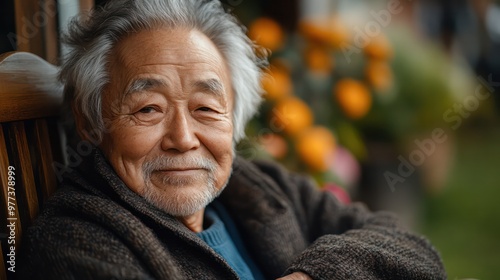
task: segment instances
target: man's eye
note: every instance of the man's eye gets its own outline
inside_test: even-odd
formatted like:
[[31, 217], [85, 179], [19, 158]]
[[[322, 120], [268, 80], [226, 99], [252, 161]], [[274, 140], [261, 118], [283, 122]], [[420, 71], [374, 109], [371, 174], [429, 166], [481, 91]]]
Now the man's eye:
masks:
[[153, 113], [155, 110], [155, 108], [148, 106], [149, 107], [145, 107], [139, 110], [140, 113], [145, 113], [145, 114], [149, 113]]
[[198, 110], [206, 112], [215, 111], [211, 109], [212, 108], [206, 107], [201, 107], [199, 108], [198, 109]]

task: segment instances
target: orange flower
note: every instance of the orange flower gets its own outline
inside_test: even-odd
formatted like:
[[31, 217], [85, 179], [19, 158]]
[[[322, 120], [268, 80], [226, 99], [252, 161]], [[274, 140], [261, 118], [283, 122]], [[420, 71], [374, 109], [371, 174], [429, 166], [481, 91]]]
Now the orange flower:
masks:
[[318, 126], [311, 127], [301, 133], [297, 139], [296, 146], [296, 150], [302, 161], [313, 170], [318, 171], [326, 171], [328, 168], [328, 159], [335, 149], [335, 139], [331, 131], [324, 127]]
[[326, 74], [331, 72], [333, 68], [333, 58], [329, 53], [328, 49], [318, 46], [311, 46], [306, 49], [304, 54], [306, 63], [309, 69], [314, 72], [321, 73], [326, 73]]
[[259, 45], [272, 51], [279, 50], [283, 45], [285, 36], [283, 31], [281, 27], [277, 22], [272, 19], [263, 17], [255, 20], [250, 25], [248, 32], [248, 36]]
[[261, 83], [263, 88], [266, 92], [265, 97], [270, 100], [278, 100], [282, 98], [291, 94], [293, 89], [292, 82], [290, 78], [289, 73], [282, 68], [274, 67], [269, 70], [267, 74], [263, 76]]
[[370, 38], [370, 40], [366, 47], [364, 49], [365, 55], [371, 58], [375, 59], [386, 60], [392, 57], [393, 53], [393, 51], [392, 47], [390, 43], [385, 35], [381, 35], [376, 37]]
[[334, 95], [340, 106], [344, 112], [347, 116], [353, 119], [359, 119], [363, 117], [367, 114], [371, 107], [372, 102], [372, 98], [370, 93], [366, 86], [362, 83], [358, 81], [351, 79], [343, 79], [337, 83], [333, 90]]
[[383, 61], [376, 60], [372, 60], [368, 62], [365, 71], [366, 77], [368, 82], [371, 86], [377, 90], [382, 92], [386, 91], [391, 88], [393, 81], [393, 74], [390, 66], [387, 62]]
[[313, 115], [310, 109], [307, 104], [300, 99], [295, 97], [287, 97], [287, 98], [280, 100], [276, 105], [272, 112], [272, 117], [270, 121], [270, 125], [273, 130], [277, 131], [282, 130], [289, 135], [296, 135], [303, 130], [308, 127], [313, 123]]
[[348, 32], [344, 25], [336, 18], [331, 19], [323, 21], [315, 22], [307, 21], [303, 21], [299, 23], [299, 32], [307, 38], [312, 41], [318, 42], [329, 46], [335, 48], [341, 45], [342, 42], [346, 42], [349, 37]]

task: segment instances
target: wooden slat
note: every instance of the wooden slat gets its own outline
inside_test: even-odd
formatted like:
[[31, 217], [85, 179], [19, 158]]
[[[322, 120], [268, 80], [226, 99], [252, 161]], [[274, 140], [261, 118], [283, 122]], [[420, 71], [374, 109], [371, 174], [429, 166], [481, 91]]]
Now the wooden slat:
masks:
[[37, 163], [37, 172], [40, 179], [40, 187], [43, 198], [39, 199], [45, 201], [48, 197], [51, 194], [55, 191], [57, 183], [56, 180], [55, 175], [52, 169], [51, 165], [53, 161], [52, 152], [52, 147], [49, 134], [47, 120], [40, 119], [35, 121], [34, 136], [35, 144], [34, 142], [35, 155], [35, 159]]
[[30, 52], [50, 61], [57, 58], [57, 52], [58, 48], [57, 41], [57, 7], [53, 0], [47, 0], [43, 1], [35, 0], [15, 0], [16, 37], [17, 41], [17, 50], [20, 51]]
[[60, 163], [64, 165], [68, 164], [65, 154], [66, 139], [64, 130], [62, 126], [56, 118], [47, 118], [48, 124], [48, 128], [49, 132], [48, 132], [51, 137], [51, 141], [53, 149], [52, 150], [52, 154], [53, 160]]
[[16, 176], [16, 194], [18, 197], [18, 207], [24, 209], [24, 211], [20, 213], [21, 217], [21, 225], [24, 227], [29, 226], [38, 214], [39, 208], [35, 181], [34, 179], [31, 160], [27, 137], [26, 134], [24, 122], [13, 122], [9, 130], [9, 137], [13, 148], [12, 151], [14, 155], [13, 160], [17, 171]]
[[55, 0], [45, 0], [42, 1], [45, 13], [47, 14], [47, 22], [46, 26], [44, 30], [45, 54], [44, 59], [53, 64], [58, 64], [59, 50], [59, 36], [57, 22], [57, 4]]
[[17, 34], [17, 50], [22, 51], [30, 52], [38, 55], [44, 57], [45, 52], [44, 50], [42, 26], [34, 23], [34, 16], [38, 11], [38, 0], [15, 0], [16, 36]]
[[13, 52], [0, 56], [0, 79], [1, 83], [0, 90], [0, 122], [4, 122], [47, 117], [58, 115], [63, 101], [62, 85], [58, 82], [57, 78], [58, 68], [55, 66], [32, 54], [21, 52]]

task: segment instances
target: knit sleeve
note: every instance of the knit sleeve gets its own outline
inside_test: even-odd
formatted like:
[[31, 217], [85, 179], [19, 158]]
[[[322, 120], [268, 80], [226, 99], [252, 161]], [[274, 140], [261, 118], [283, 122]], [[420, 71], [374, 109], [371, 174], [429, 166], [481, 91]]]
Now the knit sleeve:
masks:
[[[113, 236], [101, 230], [95, 230], [94, 226], [88, 223], [65, 219], [54, 219], [42, 230], [36, 227], [30, 228], [23, 243], [23, 259], [17, 279], [142, 279], [146, 280], [153, 279], [139, 264], [123, 245]], [[102, 242], [105, 237], [107, 242]]]
[[446, 274], [439, 255], [427, 240], [402, 228], [393, 214], [386, 212], [371, 213], [363, 204], [355, 203], [348, 205], [342, 204], [331, 194], [318, 189], [312, 181], [302, 176], [291, 174], [282, 169], [269, 165], [261, 165], [265, 172], [272, 175], [275, 181], [286, 195], [293, 206], [297, 217], [303, 226], [303, 230], [311, 245], [296, 257], [284, 274], [301, 271], [316, 279], [446, 279]]

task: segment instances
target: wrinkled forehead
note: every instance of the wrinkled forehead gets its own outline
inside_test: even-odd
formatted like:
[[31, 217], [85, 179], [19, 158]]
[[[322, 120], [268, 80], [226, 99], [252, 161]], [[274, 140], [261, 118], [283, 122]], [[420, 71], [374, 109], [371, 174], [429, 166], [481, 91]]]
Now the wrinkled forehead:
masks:
[[[164, 28], [142, 31], [130, 34], [118, 42], [113, 50], [109, 69], [113, 86], [118, 86], [116, 82], [120, 84], [120, 91], [124, 93], [134, 92], [139, 88], [170, 84], [176, 82], [168, 79], [176, 79], [175, 75], [169, 76], [169, 70], [181, 74], [189, 83], [204, 87], [213, 91], [219, 91], [220, 87], [228, 94], [232, 93], [231, 79], [225, 59], [215, 44], [205, 35], [196, 29], [176, 28]], [[163, 74], [163, 80], [156, 79], [156, 74]]]
[[140, 67], [158, 64], [167, 64], [176, 65], [180, 67], [187, 67], [193, 64], [198, 64], [198, 67], [202, 67], [219, 71], [227, 71], [226, 61], [218, 48], [206, 35], [195, 29], [180, 28], [163, 28], [159, 29], [145, 30], [130, 34], [123, 38], [115, 45], [112, 55], [112, 62], [119, 63], [121, 67]]

